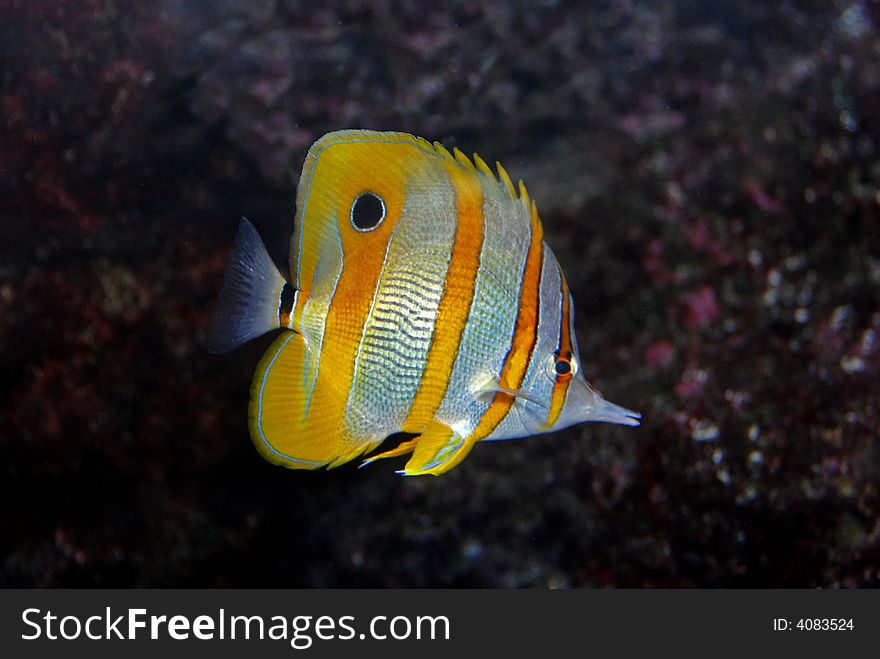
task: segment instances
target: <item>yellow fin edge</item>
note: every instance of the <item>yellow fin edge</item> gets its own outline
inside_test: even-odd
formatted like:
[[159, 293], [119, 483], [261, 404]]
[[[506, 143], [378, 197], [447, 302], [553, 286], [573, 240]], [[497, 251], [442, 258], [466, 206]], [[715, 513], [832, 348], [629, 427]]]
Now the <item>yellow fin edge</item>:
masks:
[[252, 380], [248, 422], [251, 439], [260, 455], [271, 463], [292, 469], [316, 469], [322, 467], [333, 468], [350, 461], [376, 446], [379, 442], [356, 443], [339, 434], [335, 415], [320, 413], [312, 406], [311, 413], [307, 415], [308, 396], [303, 376], [307, 350], [305, 340], [297, 333], [286, 331], [281, 333], [265, 352], [256, 369]]
[[477, 153], [473, 153], [472, 159], [455, 146], [451, 152], [439, 141], [431, 143], [420, 137], [415, 137], [417, 145], [457, 164], [471, 172], [478, 172], [484, 175], [495, 183], [501, 185], [512, 199], [524, 201], [526, 206], [530, 206], [530, 199], [525, 184], [520, 180], [518, 186], [514, 185], [507, 172], [499, 161], [495, 162], [497, 174], [491, 168]]

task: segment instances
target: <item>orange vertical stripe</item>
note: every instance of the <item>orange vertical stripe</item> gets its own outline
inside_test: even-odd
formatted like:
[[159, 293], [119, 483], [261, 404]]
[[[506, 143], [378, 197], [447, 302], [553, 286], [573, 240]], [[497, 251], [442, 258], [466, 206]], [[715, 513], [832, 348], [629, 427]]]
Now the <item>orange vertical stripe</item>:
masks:
[[444, 289], [438, 308], [430, 346], [422, 379], [403, 426], [404, 432], [421, 432], [426, 424], [433, 419], [446, 393], [450, 377], [473, 301], [485, 229], [483, 210], [483, 194], [477, 177], [466, 171], [456, 162], [443, 160], [443, 166], [454, 189], [457, 220], [454, 242]]
[[[386, 249], [395, 227], [402, 217], [405, 202], [407, 177], [413, 171], [426, 166], [423, 153], [408, 143], [400, 144], [378, 140], [355, 141], [329, 143], [320, 153], [320, 169], [316, 169], [305, 211], [304, 238], [300, 264], [316, 269], [324, 250], [337, 241], [342, 247], [344, 266], [336, 282], [324, 321], [319, 366], [310, 404], [302, 428], [303, 436], [321, 441], [328, 458], [348, 459], [369, 447], [374, 437], [352, 436], [345, 428], [345, 412], [361, 339], [384, 264]], [[349, 221], [351, 202], [367, 187], [383, 199], [386, 209], [385, 220], [368, 234], [357, 231]], [[310, 311], [304, 314], [295, 309], [294, 318], [303, 323], [315, 322]], [[310, 330], [306, 328], [307, 347], [310, 351], [315, 344], [308, 345]], [[307, 290], [302, 297], [311, 297], [313, 291]], [[362, 174], [368, 166], [370, 176]]]
[[[564, 276], [560, 272], [562, 288], [562, 308], [560, 334], [559, 351], [560, 355], [573, 354], [570, 331], [570, 301], [569, 290]], [[569, 379], [555, 383], [552, 393], [550, 409], [546, 425], [547, 429], [552, 427], [558, 419], [563, 409], [571, 379]]]
[[[536, 209], [532, 205], [531, 212], [531, 239], [524, 269], [523, 283], [521, 289], [518, 313], [510, 349], [505, 360], [499, 380], [501, 387], [515, 390], [520, 388], [527, 372], [537, 338], [540, 300], [540, 281], [543, 262], [543, 233]], [[500, 392], [495, 394], [492, 402], [470, 437], [476, 442], [489, 436], [503, 420], [513, 405], [515, 400], [512, 395]]]

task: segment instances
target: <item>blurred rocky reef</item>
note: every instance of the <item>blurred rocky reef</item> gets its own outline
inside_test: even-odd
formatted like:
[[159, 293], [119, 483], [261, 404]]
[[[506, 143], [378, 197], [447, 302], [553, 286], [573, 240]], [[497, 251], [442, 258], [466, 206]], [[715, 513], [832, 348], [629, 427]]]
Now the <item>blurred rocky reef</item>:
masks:
[[[0, 577], [0, 586], [539, 587], [877, 587], [880, 580], [880, 3], [870, 0], [509, 2], [182, 0], [0, 0]], [[442, 478], [400, 478], [389, 463], [316, 472], [288, 472], [261, 460], [247, 436], [249, 378], [270, 337], [226, 356], [207, 355], [203, 337], [239, 217], [253, 220], [279, 264], [285, 264], [299, 171], [310, 143], [329, 130], [354, 127], [411, 132], [500, 162], [528, 185], [573, 290], [584, 369], [608, 398], [644, 414], [641, 428], [583, 426], [528, 440], [479, 445], [463, 464]]]

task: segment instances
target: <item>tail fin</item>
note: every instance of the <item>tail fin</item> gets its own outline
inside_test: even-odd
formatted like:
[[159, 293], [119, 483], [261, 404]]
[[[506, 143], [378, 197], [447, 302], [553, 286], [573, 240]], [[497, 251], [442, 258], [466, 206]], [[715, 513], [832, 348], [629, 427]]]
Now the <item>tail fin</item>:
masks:
[[255, 228], [247, 219], [242, 218], [233, 245], [228, 266], [207, 335], [207, 350], [216, 353], [227, 352], [254, 338], [279, 327], [279, 309], [281, 297], [286, 281], [270, 257]]

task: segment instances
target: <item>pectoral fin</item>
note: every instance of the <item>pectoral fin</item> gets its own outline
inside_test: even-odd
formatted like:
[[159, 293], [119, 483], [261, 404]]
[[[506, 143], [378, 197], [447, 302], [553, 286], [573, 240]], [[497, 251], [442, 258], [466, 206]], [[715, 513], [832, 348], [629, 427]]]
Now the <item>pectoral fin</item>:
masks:
[[491, 380], [484, 385], [477, 391], [477, 396], [491, 396], [499, 393], [529, 401], [542, 407], [546, 407], [542, 401], [535, 397], [521, 390], [508, 388], [501, 386], [496, 380]]
[[463, 437], [447, 425], [435, 421], [430, 424], [415, 441], [415, 449], [412, 456], [404, 468], [399, 473], [410, 476], [419, 475], [439, 475], [448, 471], [461, 462], [469, 453], [476, 441], [468, 437]]

